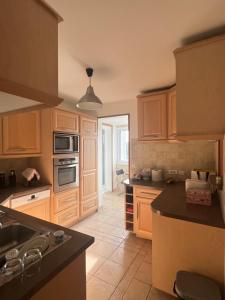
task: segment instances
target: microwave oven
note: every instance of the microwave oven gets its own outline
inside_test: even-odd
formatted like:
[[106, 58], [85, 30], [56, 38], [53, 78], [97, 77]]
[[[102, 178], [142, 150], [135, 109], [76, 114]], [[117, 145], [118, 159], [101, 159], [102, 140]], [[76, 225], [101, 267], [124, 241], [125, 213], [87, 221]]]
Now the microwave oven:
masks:
[[55, 154], [78, 153], [79, 151], [79, 136], [75, 134], [64, 133], [60, 132], [54, 132], [53, 139], [53, 153]]

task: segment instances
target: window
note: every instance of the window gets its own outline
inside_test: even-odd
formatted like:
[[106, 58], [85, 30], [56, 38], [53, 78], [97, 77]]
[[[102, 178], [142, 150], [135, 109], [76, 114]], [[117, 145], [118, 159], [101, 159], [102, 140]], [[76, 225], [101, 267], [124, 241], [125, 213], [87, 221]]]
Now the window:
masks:
[[117, 130], [117, 163], [121, 164], [122, 163], [128, 163], [129, 151], [129, 139], [128, 128], [126, 127], [118, 127]]

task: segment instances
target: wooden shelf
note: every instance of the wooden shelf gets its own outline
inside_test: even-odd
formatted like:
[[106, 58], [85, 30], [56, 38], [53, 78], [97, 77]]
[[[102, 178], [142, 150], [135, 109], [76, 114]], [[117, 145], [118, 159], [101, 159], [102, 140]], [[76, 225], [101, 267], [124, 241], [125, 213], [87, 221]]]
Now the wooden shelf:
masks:
[[126, 223], [134, 224], [133, 223], [135, 222], [127, 220], [126, 219]]
[[133, 214], [135, 213], [131, 212], [127, 212], [126, 210], [126, 214], [134, 215]]

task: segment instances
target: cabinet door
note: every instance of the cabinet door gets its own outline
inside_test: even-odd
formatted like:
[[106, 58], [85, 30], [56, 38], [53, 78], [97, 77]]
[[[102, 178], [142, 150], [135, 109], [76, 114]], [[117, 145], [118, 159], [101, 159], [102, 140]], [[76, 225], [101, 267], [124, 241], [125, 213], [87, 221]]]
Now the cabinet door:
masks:
[[69, 227], [76, 223], [79, 217], [79, 206], [72, 206], [54, 215], [54, 223], [65, 227]]
[[50, 219], [50, 198], [46, 198], [39, 201], [36, 201], [32, 203], [21, 206], [16, 208], [16, 210], [24, 213], [35, 217], [38, 218], [49, 221]]
[[79, 131], [79, 115], [70, 112], [59, 110], [54, 110], [53, 113], [53, 130], [56, 131], [67, 132], [74, 133], [78, 133]]
[[14, 114], [10, 114], [3, 117], [3, 154], [21, 154], [25, 153], [30, 154], [40, 153], [40, 111], [32, 111], [30, 112], [18, 113]]
[[89, 212], [97, 209], [97, 152], [97, 141], [96, 137], [81, 137], [81, 177], [80, 188], [81, 202], [87, 201], [85, 203], [81, 203], [81, 217]]
[[69, 190], [54, 194], [54, 212], [57, 213], [69, 207], [74, 206], [79, 206], [79, 188], [77, 188]]
[[168, 108], [168, 138], [175, 138], [176, 136], [176, 91], [172, 91], [168, 93], [168, 104], [167, 102]]
[[150, 205], [151, 203], [154, 199], [149, 199], [145, 198], [135, 197], [134, 216], [134, 230], [137, 236], [142, 238], [151, 239], [152, 237], [152, 213]]
[[142, 140], [167, 139], [167, 127], [166, 104], [166, 93], [159, 94], [144, 96], [138, 98], [138, 131], [139, 139]]
[[84, 136], [95, 136], [93, 137], [97, 136], [97, 120], [95, 119], [91, 119], [83, 117], [81, 117], [81, 135]]
[[2, 123], [2, 119], [0, 116], [0, 154], [2, 154], [3, 149], [2, 148], [3, 138]]

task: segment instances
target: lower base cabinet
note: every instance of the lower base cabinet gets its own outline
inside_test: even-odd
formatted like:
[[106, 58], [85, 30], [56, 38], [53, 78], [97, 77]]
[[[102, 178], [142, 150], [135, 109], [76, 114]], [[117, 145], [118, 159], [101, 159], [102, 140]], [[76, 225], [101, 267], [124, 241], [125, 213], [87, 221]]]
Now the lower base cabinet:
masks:
[[29, 204], [26, 204], [22, 206], [15, 208], [16, 210], [21, 212], [32, 216], [38, 218], [48, 221], [50, 221], [50, 198], [46, 198]]
[[54, 214], [53, 217], [53, 222], [57, 224], [65, 227], [69, 227], [76, 223], [78, 220], [80, 215], [79, 212], [79, 188], [75, 188], [68, 190], [64, 191], [54, 194], [53, 203]]
[[84, 217], [92, 213], [97, 210], [98, 206], [97, 199], [95, 198], [91, 199], [81, 201], [81, 217]]
[[72, 206], [54, 215], [54, 223], [65, 227], [69, 227], [76, 223], [79, 218], [79, 206]]
[[151, 204], [154, 200], [161, 192], [160, 190], [151, 189], [151, 188], [134, 187], [134, 231], [135, 233], [138, 237], [148, 239], [152, 239], [152, 215]]

